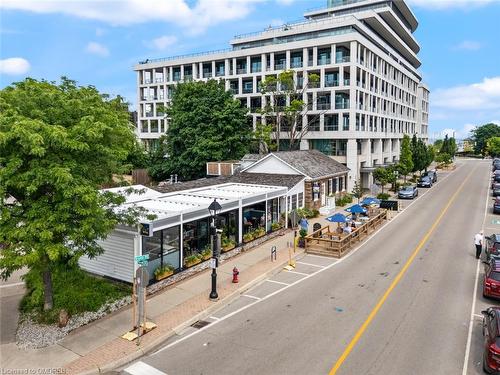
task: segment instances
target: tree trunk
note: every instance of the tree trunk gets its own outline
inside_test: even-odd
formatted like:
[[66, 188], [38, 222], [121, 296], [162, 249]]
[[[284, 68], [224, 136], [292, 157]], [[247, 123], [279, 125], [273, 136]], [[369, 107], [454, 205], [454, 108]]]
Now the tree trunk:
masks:
[[48, 265], [46, 268], [43, 272], [44, 295], [44, 312], [53, 308], [53, 293], [52, 282], [51, 271]]

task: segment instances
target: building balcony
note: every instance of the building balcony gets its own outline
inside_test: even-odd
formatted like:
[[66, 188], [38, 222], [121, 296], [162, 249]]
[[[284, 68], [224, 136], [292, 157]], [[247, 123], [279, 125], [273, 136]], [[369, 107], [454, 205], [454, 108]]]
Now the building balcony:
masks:
[[203, 72], [203, 78], [209, 78], [213, 75], [212, 74], [211, 72]]
[[286, 64], [284, 63], [278, 63], [276, 64], [275, 65], [275, 70], [284, 70], [286, 66]]
[[308, 82], [308, 88], [319, 88], [320, 86], [320, 82]]
[[145, 115], [145, 117], [154, 117], [154, 116], [153, 112], [146, 112]]
[[336, 57], [336, 63], [345, 63], [350, 62], [350, 56], [340, 56]]
[[317, 109], [320, 110], [327, 110], [331, 109], [331, 104], [329, 103], [317, 103]]
[[335, 109], [349, 109], [349, 101], [346, 101], [342, 102], [336, 102], [335, 105]]
[[302, 61], [292, 61], [291, 64], [291, 68], [301, 68], [303, 66]]
[[238, 91], [240, 91], [236, 88], [229, 88], [229, 89], [228, 91], [233, 94], [235, 95], [239, 93]]
[[184, 81], [189, 81], [193, 80], [193, 76], [192, 74], [188, 74], [186, 75], [185, 73], [184, 77]]
[[224, 76], [225, 74], [224, 70], [220, 71], [216, 71], [216, 77]]
[[326, 65], [331, 63], [331, 59], [329, 58], [321, 58], [320, 60], [319, 58], [317, 64], [320, 65]]
[[326, 80], [325, 83], [325, 87], [334, 87], [339, 86], [339, 81], [337, 80]]
[[239, 74], [245, 74], [247, 73], [247, 69], [245, 68], [238, 68], [236, 70], [238, 75]]
[[253, 93], [253, 87], [249, 87], [247, 88], [243, 88], [242, 93], [244, 94], [248, 94]]
[[348, 78], [346, 79], [344, 79], [344, 84], [345, 86], [349, 86], [350, 84], [350, 79]]
[[152, 83], [151, 80], [152, 79], [145, 79], [144, 82], [144, 84], [148, 84]]

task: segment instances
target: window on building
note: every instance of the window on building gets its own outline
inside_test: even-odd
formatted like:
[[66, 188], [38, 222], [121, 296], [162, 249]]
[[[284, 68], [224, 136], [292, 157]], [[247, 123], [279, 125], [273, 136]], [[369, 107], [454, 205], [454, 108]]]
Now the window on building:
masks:
[[298, 194], [298, 205], [300, 208], [304, 207], [303, 194], [302, 192]]

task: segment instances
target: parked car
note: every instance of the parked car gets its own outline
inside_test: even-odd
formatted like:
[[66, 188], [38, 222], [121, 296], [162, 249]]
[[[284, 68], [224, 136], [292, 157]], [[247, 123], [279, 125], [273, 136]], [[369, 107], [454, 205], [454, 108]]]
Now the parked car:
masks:
[[493, 171], [498, 170], [500, 169], [500, 163], [494, 163], [492, 169]]
[[493, 234], [485, 237], [485, 244], [486, 242], [485, 252], [487, 261], [489, 261], [490, 260], [492, 256], [500, 256], [500, 234]]
[[485, 268], [485, 272], [483, 278], [483, 297], [487, 297], [500, 298], [500, 257], [493, 256], [488, 263]]
[[500, 196], [500, 183], [496, 183], [496, 182], [492, 184], [492, 195], [495, 197]]
[[500, 197], [496, 197], [493, 204], [493, 213], [495, 214], [500, 213]]
[[500, 182], [500, 174], [495, 174], [494, 176], [493, 174], [492, 181], [495, 182]]
[[492, 306], [487, 309], [482, 311], [483, 321], [482, 329], [484, 340], [483, 365], [483, 370], [487, 373], [491, 374], [495, 373], [498, 374], [500, 370], [500, 307]]
[[418, 197], [418, 190], [416, 186], [404, 186], [406, 187], [402, 187], [398, 192], [398, 198], [403, 199], [414, 199], [417, 195]]
[[420, 178], [417, 184], [418, 187], [424, 187], [428, 188], [432, 187], [432, 181], [430, 177], [428, 176], [424, 176]]
[[423, 175], [424, 176], [430, 177], [433, 183], [437, 182], [437, 172], [434, 170], [428, 170], [430, 171], [426, 171]]

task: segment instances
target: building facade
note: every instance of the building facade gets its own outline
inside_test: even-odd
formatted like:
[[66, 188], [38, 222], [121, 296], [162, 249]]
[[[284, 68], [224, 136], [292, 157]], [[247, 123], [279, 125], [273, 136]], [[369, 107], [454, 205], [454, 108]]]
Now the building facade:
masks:
[[[302, 124], [308, 124], [308, 131], [300, 141], [300, 150], [315, 149], [321, 151], [347, 166], [350, 170], [347, 189], [351, 190], [356, 179], [366, 188], [373, 183], [372, 171], [377, 167], [389, 165], [398, 161], [401, 137], [406, 134], [427, 138], [429, 92], [423, 83], [418, 69], [421, 63], [417, 55], [420, 47], [413, 35], [419, 23], [404, 0], [329, 0], [326, 8], [306, 12], [304, 21], [267, 29], [261, 32], [237, 36], [232, 40], [230, 49], [140, 62], [134, 69], [137, 73], [138, 113], [138, 136], [147, 145], [153, 144], [167, 129], [168, 121], [161, 109], [170, 103], [173, 88], [179, 81], [221, 79], [229, 90], [250, 110], [249, 120], [254, 124], [261, 120], [259, 112], [269, 98], [259, 92], [259, 85], [266, 77], [275, 76], [286, 70], [293, 70], [297, 88], [301, 89], [303, 100], [308, 105], [302, 116]], [[312, 73], [320, 77], [319, 82], [308, 83], [308, 78]], [[286, 139], [288, 133], [282, 132], [279, 138]]]

